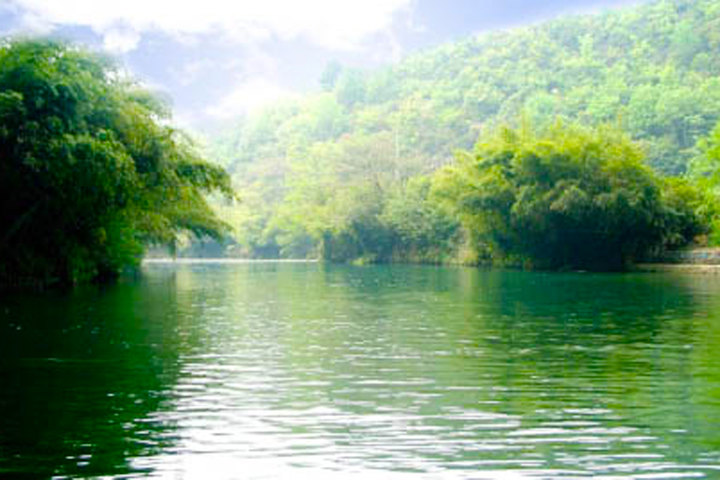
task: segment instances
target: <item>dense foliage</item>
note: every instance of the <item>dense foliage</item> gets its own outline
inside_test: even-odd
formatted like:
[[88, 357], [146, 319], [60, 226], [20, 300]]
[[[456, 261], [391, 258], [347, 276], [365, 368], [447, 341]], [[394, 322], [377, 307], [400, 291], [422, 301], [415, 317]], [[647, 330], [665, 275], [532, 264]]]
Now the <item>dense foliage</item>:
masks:
[[700, 204], [698, 210], [710, 225], [710, 243], [714, 245], [720, 245], [720, 122], [717, 123], [711, 134], [699, 140], [697, 146], [697, 155], [691, 163], [691, 176], [705, 194], [694, 203]]
[[479, 253], [487, 255], [491, 260], [530, 264], [534, 267], [555, 268], [621, 269], [631, 260], [672, 243], [685, 241], [702, 232], [702, 220], [689, 209], [682, 209], [688, 202], [677, 197], [681, 186], [675, 182], [667, 185], [644, 164], [642, 151], [625, 136], [607, 127], [594, 131], [557, 124], [540, 136], [526, 130], [503, 129], [495, 137], [477, 144], [473, 152], [459, 152], [455, 164], [439, 171], [436, 177], [436, 191], [458, 211], [465, 228], [474, 233]]
[[[537, 26], [483, 35], [410, 56], [399, 64], [369, 73], [331, 63], [321, 77], [319, 92], [248, 115], [210, 141], [209, 153], [228, 168], [242, 196], [241, 204], [214, 206], [216, 212], [233, 228], [233, 241], [212, 247], [228, 254], [249, 257], [315, 257], [334, 261], [513, 262], [542, 267], [614, 268], [654, 250], [682, 246], [712, 225], [709, 242], [720, 243], [720, 127], [713, 129], [720, 117], [720, 7], [712, 0], [661, 1], [600, 15], [564, 19]], [[63, 44], [25, 41], [5, 43], [0, 51], [0, 186], [3, 190], [0, 217], [0, 284], [16, 277], [68, 281], [116, 273], [122, 266], [135, 263], [148, 243], [176, 244], [184, 232], [217, 237], [223, 228], [202, 195], [215, 190], [231, 193], [225, 172], [200, 160], [189, 141], [166, 124], [167, 108], [103, 58]], [[453, 158], [454, 149], [470, 149], [479, 136], [477, 150]], [[200, 254], [205, 244], [193, 244], [191, 254]], [[663, 179], [654, 172], [686, 178]]]
[[[476, 139], [521, 119], [541, 130], [562, 118], [566, 124], [598, 125], [610, 123], [627, 132], [646, 151], [649, 165], [661, 173], [679, 175], [687, 171], [690, 160], [701, 154], [696, 146], [720, 119], [720, 8], [715, 0], [662, 0], [593, 16], [572, 17], [530, 27], [478, 36], [410, 56], [398, 64], [369, 73], [331, 63], [321, 78], [322, 91], [299, 100], [282, 103], [244, 118], [221, 134], [211, 137], [210, 153], [231, 170], [244, 199], [239, 207], [222, 210], [236, 230], [236, 254], [247, 256], [324, 256], [336, 259], [446, 259], [457, 254], [457, 245], [467, 245], [469, 232], [457, 228], [457, 220], [433, 204], [411, 178], [427, 175], [452, 161], [454, 149], [471, 149]], [[416, 228], [419, 213], [400, 213], [405, 208], [428, 212], [439, 229], [425, 228], [423, 241], [408, 234]], [[693, 198], [686, 185], [673, 198]], [[408, 199], [421, 197], [423, 206], [412, 205]], [[426, 249], [431, 236], [436, 248]]]
[[2, 44], [0, 53], [0, 283], [5, 284], [31, 279], [40, 283], [69, 282], [116, 274], [123, 266], [136, 263], [147, 243], [172, 243], [183, 230], [204, 235], [219, 235], [224, 226], [213, 214], [202, 194], [216, 190], [231, 194], [229, 179], [222, 169], [202, 161], [186, 138], [161, 122], [167, 115], [167, 107], [131, 81], [109, 61], [87, 51], [63, 44], [47, 41], [13, 41]]

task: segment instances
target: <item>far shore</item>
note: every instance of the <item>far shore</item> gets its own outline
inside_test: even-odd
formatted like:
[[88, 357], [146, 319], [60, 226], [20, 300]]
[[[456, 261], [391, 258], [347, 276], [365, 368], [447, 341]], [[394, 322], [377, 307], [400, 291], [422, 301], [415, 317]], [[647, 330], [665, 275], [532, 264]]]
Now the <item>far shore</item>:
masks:
[[141, 262], [144, 264], [231, 264], [235, 263], [239, 264], [256, 263], [317, 263], [318, 259], [252, 259], [230, 258], [179, 258], [165, 257], [163, 258], [146, 258]]
[[[245, 264], [268, 263], [295, 263], [299, 264], [316, 263], [321, 261], [317, 259], [253, 259], [231, 258], [182, 258], [163, 257], [159, 258], [147, 258], [143, 259], [142, 264]], [[720, 264], [673, 263], [640, 263], [632, 266], [629, 270], [631, 272], [671, 272], [705, 274], [711, 274], [716, 275], [720, 274]]]
[[660, 263], [646, 263], [634, 265], [632, 269], [634, 271], [647, 272], [677, 272], [686, 273], [707, 274], [711, 274], [715, 275], [720, 274], [720, 265], [716, 264], [700, 264], [686, 263], [682, 264]]

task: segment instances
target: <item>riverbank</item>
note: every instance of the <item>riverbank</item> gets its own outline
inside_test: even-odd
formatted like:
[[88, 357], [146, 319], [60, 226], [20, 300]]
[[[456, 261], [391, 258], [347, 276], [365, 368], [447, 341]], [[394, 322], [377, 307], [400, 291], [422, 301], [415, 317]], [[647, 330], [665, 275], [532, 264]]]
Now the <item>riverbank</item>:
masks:
[[720, 275], [720, 265], [716, 264], [700, 264], [686, 263], [682, 264], [660, 263], [645, 263], [632, 266], [633, 271], [643, 272], [660, 273], [670, 272], [703, 274]]
[[[282, 263], [286, 264], [291, 263], [303, 264], [308, 263], [319, 263], [318, 259], [249, 259], [227, 258], [148, 258], [143, 260], [142, 264], [171, 264], [182, 265], [205, 264], [244, 264], [267, 263]], [[661, 273], [675, 272], [720, 275], [720, 264], [686, 263], [652, 262], [654, 263], [640, 263], [634, 265], [628, 270], [638, 272]]]
[[680, 264], [707, 265], [720, 265], [720, 248], [712, 247], [706, 247], [702, 248], [692, 248], [677, 250], [666, 252], [659, 257], [651, 260], [647, 263]]
[[319, 260], [315, 259], [252, 259], [230, 258], [174, 258], [169, 257], [165, 258], [147, 258], [143, 259], [142, 264], [231, 264], [235, 263], [239, 264], [256, 263], [318, 263]]
[[708, 274], [720, 274], [720, 248], [694, 248], [667, 252], [657, 258], [650, 259], [646, 262], [637, 264], [633, 266], [633, 270], [637, 271], [652, 272], [674, 272]]

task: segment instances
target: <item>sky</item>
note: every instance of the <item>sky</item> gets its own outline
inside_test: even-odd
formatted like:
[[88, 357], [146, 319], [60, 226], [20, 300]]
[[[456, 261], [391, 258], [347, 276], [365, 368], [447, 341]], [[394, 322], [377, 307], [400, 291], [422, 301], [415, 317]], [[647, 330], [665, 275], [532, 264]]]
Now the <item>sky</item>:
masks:
[[64, 38], [104, 51], [117, 58], [144, 84], [171, 100], [177, 124], [197, 128], [252, 111], [278, 99], [295, 96], [319, 88], [318, 80], [329, 61], [337, 61], [349, 67], [372, 68], [398, 61], [410, 53], [471, 35], [537, 23], [566, 14], [592, 13], [637, 3], [641, 0], [238, 0], [0, 0], [0, 35], [38, 35]]

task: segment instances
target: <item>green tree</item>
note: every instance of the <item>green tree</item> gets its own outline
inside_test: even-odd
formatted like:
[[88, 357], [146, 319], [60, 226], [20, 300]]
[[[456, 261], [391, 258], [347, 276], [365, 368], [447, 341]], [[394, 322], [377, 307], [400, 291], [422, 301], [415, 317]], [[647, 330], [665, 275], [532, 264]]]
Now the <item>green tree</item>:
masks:
[[327, 91], [332, 91], [343, 69], [341, 64], [338, 61], [334, 60], [327, 63], [321, 75], [320, 79], [320, 83], [322, 90]]
[[[538, 268], [557, 268], [620, 269], [628, 262], [656, 248], [660, 248], [671, 238], [674, 246], [688, 241], [695, 230], [689, 223], [695, 222], [695, 217], [687, 218], [674, 214], [663, 200], [662, 181], [644, 164], [642, 151], [623, 134], [606, 127], [594, 130], [558, 124], [537, 136], [526, 128], [519, 131], [503, 128], [495, 136], [476, 145], [474, 152], [459, 152], [456, 163], [438, 172], [435, 187], [439, 195], [456, 208], [465, 228], [478, 238], [493, 260], [519, 262]], [[674, 196], [676, 208], [680, 197]]]
[[452, 260], [457, 246], [458, 222], [454, 215], [431, 197], [431, 179], [425, 175], [409, 179], [404, 185], [395, 187], [387, 197], [380, 219], [394, 234], [396, 239], [393, 254], [393, 260], [435, 263], [442, 263]]
[[351, 109], [355, 104], [363, 102], [366, 94], [365, 77], [362, 71], [355, 69], [344, 69], [340, 74], [335, 84], [335, 91], [338, 102]]
[[229, 179], [223, 169], [202, 161], [187, 138], [165, 123], [170, 112], [162, 102], [130, 80], [109, 60], [74, 46], [52, 41], [6, 41], [0, 48], [0, 223], [0, 282], [5, 283], [27, 278], [40, 282], [71, 282], [115, 275], [125, 266], [138, 263], [145, 245], [152, 243], [172, 244], [185, 232], [200, 235], [220, 236], [225, 227], [212, 213], [203, 195], [216, 190], [232, 196]]
[[720, 245], [720, 121], [707, 137], [700, 139], [696, 145], [697, 155], [691, 163], [690, 176], [705, 194], [698, 204], [698, 213], [706, 219], [710, 225], [710, 245]]

